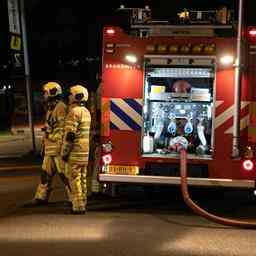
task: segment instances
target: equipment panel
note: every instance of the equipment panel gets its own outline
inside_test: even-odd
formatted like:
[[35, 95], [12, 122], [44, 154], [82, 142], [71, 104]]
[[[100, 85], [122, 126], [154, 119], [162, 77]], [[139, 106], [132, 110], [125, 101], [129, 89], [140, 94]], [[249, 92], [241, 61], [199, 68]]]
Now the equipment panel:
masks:
[[[146, 156], [167, 157], [177, 156], [180, 147], [185, 147], [190, 154], [196, 158], [211, 157], [212, 153], [213, 139], [213, 110], [214, 82], [215, 72], [214, 65], [198, 66], [192, 65], [194, 61], [188, 60], [186, 63], [192, 63], [185, 65], [152, 65], [151, 61], [147, 60], [145, 66], [144, 95], [143, 120], [144, 127], [142, 139], [142, 154]], [[181, 58], [180, 63], [185, 63], [183, 58]], [[210, 59], [208, 63], [214, 63]]]

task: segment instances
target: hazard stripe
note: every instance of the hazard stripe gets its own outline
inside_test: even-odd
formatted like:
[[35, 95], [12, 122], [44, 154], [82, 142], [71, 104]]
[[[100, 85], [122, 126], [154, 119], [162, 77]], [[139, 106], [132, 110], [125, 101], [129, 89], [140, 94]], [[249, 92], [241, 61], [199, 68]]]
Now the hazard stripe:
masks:
[[125, 102], [133, 109], [141, 116], [142, 114], [142, 104], [141, 104], [135, 100], [131, 99], [124, 99]]
[[116, 127], [116, 129], [123, 130], [132, 130], [126, 123], [121, 120], [123, 119], [121, 119], [116, 115], [114, 114], [116, 113], [110, 112], [110, 118], [112, 126]]
[[110, 129], [116, 130], [120, 130], [119, 129], [116, 125], [111, 122], [110, 123]]
[[[131, 100], [129, 105], [123, 100], [125, 99], [111, 99], [110, 110], [110, 120], [118, 129], [123, 130], [140, 130], [142, 125], [142, 116], [135, 109], [131, 107]], [[138, 104], [134, 103], [134, 104], [138, 110]]]
[[[142, 125], [142, 108], [134, 101], [132, 99], [126, 99], [127, 101], [129, 100], [129, 103], [131, 104], [127, 104], [125, 100], [121, 99], [113, 99], [112, 102], [119, 108], [135, 122], [141, 127]], [[138, 110], [139, 112], [136, 111]]]

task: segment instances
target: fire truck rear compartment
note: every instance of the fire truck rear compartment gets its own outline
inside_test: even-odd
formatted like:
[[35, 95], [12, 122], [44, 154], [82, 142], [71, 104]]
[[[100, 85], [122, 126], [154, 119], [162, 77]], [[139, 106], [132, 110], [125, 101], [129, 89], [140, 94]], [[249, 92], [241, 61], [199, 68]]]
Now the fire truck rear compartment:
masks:
[[199, 57], [193, 56], [187, 57], [181, 56], [177, 57], [169, 56], [147, 56], [145, 61], [144, 97], [143, 118], [142, 153], [144, 157], [175, 158], [179, 150], [179, 146], [185, 147], [192, 158], [211, 158], [213, 150], [213, 141], [214, 131], [213, 127], [214, 119], [214, 99], [215, 71], [214, 58], [207, 56]]

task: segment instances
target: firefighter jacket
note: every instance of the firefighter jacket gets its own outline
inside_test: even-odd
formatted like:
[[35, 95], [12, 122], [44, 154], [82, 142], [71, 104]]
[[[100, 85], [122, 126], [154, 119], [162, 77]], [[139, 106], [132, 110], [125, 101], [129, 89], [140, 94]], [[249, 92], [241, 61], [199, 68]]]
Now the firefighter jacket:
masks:
[[[68, 153], [68, 162], [80, 164], [88, 164], [89, 148], [89, 139], [90, 133], [91, 117], [90, 113], [86, 107], [77, 104], [73, 104], [69, 107], [67, 116], [65, 122], [65, 132], [63, 145], [62, 152], [62, 156]], [[67, 138], [67, 134], [73, 134], [73, 140], [71, 143]]]
[[44, 151], [46, 156], [56, 156], [60, 154], [61, 146], [63, 141], [64, 129], [64, 124], [66, 113], [66, 106], [62, 101], [58, 101], [54, 108], [52, 110], [48, 110], [46, 114], [45, 131], [44, 140], [43, 138], [44, 147]]

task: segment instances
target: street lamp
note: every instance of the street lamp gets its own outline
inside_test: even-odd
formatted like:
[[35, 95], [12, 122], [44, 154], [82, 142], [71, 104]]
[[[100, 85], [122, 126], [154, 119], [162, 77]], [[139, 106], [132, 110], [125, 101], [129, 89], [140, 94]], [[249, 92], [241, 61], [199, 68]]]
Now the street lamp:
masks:
[[22, 29], [22, 35], [24, 58], [25, 73], [26, 87], [27, 100], [28, 110], [28, 117], [30, 129], [31, 130], [32, 148], [32, 149], [35, 154], [36, 148], [35, 135], [34, 131], [34, 127], [32, 111], [32, 103], [31, 86], [31, 82], [30, 71], [28, 53], [27, 39], [26, 30], [25, 10], [25, 8], [24, 4], [25, 0], [19, 0], [20, 2], [21, 23]]

